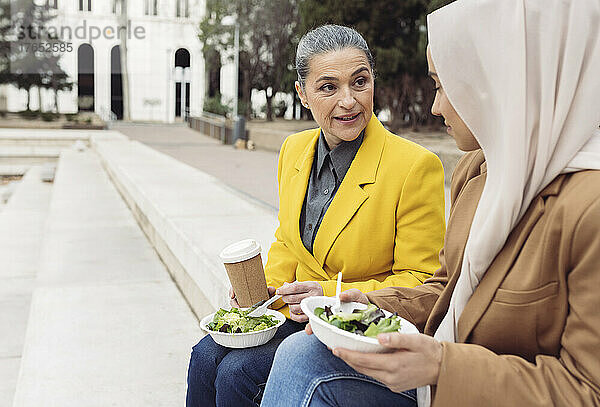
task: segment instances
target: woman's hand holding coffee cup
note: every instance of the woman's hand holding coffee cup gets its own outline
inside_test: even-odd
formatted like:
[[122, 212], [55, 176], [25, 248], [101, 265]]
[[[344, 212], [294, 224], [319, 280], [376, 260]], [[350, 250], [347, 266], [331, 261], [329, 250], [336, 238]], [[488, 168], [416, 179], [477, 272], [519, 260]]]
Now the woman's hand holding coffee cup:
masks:
[[[230, 301], [230, 305], [235, 308], [240, 308], [240, 306], [235, 296], [235, 293], [233, 287], [230, 287], [229, 291]], [[267, 287], [269, 298], [275, 295], [276, 289], [275, 287], [271, 286]]]
[[230, 301], [230, 305], [234, 308], [240, 308], [240, 306], [235, 296], [235, 293], [233, 287], [230, 287], [229, 291]]
[[261, 246], [254, 239], [246, 239], [227, 246], [221, 251], [220, 257], [223, 262], [232, 287], [234, 288], [230, 293], [230, 302], [232, 306], [243, 307], [249, 307], [258, 302], [269, 298], [265, 276], [261, 256]]
[[276, 294], [282, 295], [282, 300], [288, 304], [290, 312], [290, 318], [297, 322], [305, 322], [309, 319], [302, 311], [300, 305], [302, 299], [313, 296], [323, 296], [323, 291], [322, 287], [318, 282], [312, 281], [303, 281], [305, 282], [284, 283], [284, 285], [276, 290]]

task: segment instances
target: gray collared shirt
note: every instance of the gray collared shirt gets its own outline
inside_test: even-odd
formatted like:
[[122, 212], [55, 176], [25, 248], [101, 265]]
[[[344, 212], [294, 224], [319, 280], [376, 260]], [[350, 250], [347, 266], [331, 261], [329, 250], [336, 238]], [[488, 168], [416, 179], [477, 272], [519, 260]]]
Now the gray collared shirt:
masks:
[[364, 137], [364, 130], [355, 140], [347, 142], [343, 141], [332, 150], [329, 150], [322, 131], [319, 137], [316, 148], [307, 189], [300, 218], [300, 232], [302, 241], [307, 250], [312, 254], [314, 240], [323, 218], [360, 147]]

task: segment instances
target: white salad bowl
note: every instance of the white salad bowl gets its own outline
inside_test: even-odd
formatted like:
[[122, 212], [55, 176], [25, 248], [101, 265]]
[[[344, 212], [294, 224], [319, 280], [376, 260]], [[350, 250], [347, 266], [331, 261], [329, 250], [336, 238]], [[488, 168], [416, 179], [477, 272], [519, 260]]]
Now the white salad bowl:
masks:
[[280, 326], [285, 322], [286, 318], [281, 312], [269, 309], [267, 309], [264, 315], [270, 315], [279, 321], [275, 326], [260, 331], [243, 333], [224, 333], [210, 330], [207, 325], [213, 321], [214, 315], [215, 313], [208, 315], [201, 320], [200, 327], [210, 335], [216, 343], [229, 348], [245, 348], [263, 345], [273, 338], [279, 326]]
[[[321, 342], [332, 349], [338, 347], [344, 348], [356, 351], [371, 353], [382, 353], [388, 350], [380, 344], [376, 338], [366, 337], [343, 330], [332, 325], [326, 322], [314, 314], [314, 310], [318, 307], [333, 306], [337, 302], [335, 297], [314, 296], [305, 298], [301, 302], [301, 309], [308, 317], [314, 334]], [[410, 322], [401, 317], [401, 327], [399, 332], [410, 334], [419, 333], [418, 329]], [[361, 303], [352, 302], [341, 304], [341, 312], [351, 312], [355, 309], [365, 309], [367, 306]], [[392, 316], [390, 312], [383, 310], [386, 317]]]

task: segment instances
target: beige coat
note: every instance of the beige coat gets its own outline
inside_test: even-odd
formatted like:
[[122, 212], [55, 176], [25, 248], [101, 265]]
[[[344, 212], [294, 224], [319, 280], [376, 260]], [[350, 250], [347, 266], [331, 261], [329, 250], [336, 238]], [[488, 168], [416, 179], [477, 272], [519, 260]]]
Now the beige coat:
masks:
[[[457, 343], [443, 343], [443, 357], [437, 386], [433, 388], [433, 406], [600, 406], [600, 171], [584, 171], [577, 173], [559, 176], [534, 199], [523, 218], [513, 230], [503, 248], [496, 257], [468, 303], [458, 322]], [[371, 301], [381, 307], [398, 313], [415, 324], [424, 333], [433, 335], [446, 312], [451, 295], [460, 271], [465, 244], [477, 204], [485, 183], [486, 172], [482, 151], [465, 154], [453, 176], [451, 196], [452, 206], [444, 248], [440, 254], [441, 268], [424, 285], [414, 288], [395, 287], [382, 289], [368, 294]]]

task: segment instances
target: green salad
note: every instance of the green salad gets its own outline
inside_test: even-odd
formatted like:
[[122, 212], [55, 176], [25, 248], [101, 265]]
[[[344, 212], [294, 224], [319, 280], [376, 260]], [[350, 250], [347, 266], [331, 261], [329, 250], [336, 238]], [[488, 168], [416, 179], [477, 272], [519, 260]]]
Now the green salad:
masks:
[[314, 311], [315, 315], [321, 319], [336, 327], [362, 336], [375, 337], [380, 333], [395, 332], [400, 329], [401, 318], [395, 314], [386, 318], [384, 312], [374, 304], [369, 304], [367, 308], [363, 310], [356, 309], [351, 313], [347, 313], [341, 312], [337, 313], [333, 313], [330, 306], [325, 306], [325, 308], [317, 307]]
[[226, 333], [244, 333], [261, 331], [274, 326], [278, 324], [278, 320], [271, 315], [265, 315], [258, 317], [248, 317], [246, 311], [235, 308], [228, 310], [221, 308], [214, 314], [213, 321], [206, 325], [211, 330]]

